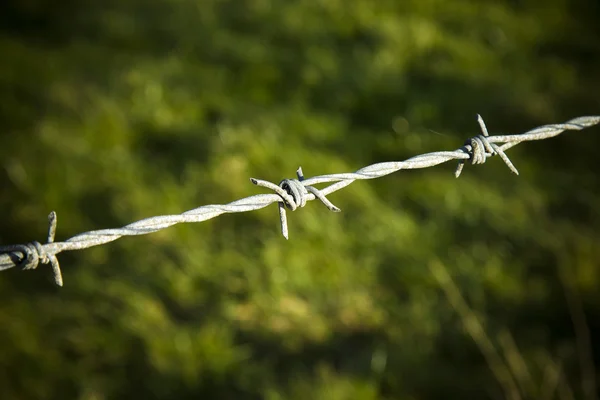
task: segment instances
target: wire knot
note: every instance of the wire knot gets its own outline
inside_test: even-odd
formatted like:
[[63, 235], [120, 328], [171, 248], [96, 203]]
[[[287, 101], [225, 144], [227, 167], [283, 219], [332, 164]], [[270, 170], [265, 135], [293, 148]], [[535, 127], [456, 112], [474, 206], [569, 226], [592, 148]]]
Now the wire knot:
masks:
[[[0, 252], [7, 253], [12, 253], [13, 262], [23, 270], [29, 270], [36, 269], [40, 263], [45, 264], [51, 264], [54, 274], [56, 285], [63, 286], [62, 276], [58, 260], [55, 254], [47, 250], [43, 245], [36, 241], [25, 244], [7, 246], [0, 248]], [[54, 211], [49, 214], [49, 226], [47, 244], [53, 243], [56, 230], [57, 217]], [[14, 253], [20, 253], [20, 256], [14, 255]]]
[[318, 199], [330, 210], [336, 212], [342, 211], [330, 202], [319, 190], [311, 186], [305, 186], [302, 182], [304, 178], [302, 170], [300, 166], [297, 171], [298, 179], [284, 179], [277, 185], [270, 182], [251, 178], [251, 182], [257, 185], [271, 189], [279, 195], [282, 200], [279, 204], [280, 219], [283, 236], [287, 239], [289, 238], [287, 224], [286, 207], [292, 211], [305, 206], [308, 199], [309, 194], [313, 195]]
[[23, 270], [36, 269], [40, 262], [43, 264], [48, 264], [50, 261], [50, 257], [40, 243], [35, 241], [22, 245], [18, 245], [23, 255], [23, 257], [17, 266], [23, 269]]
[[[486, 137], [482, 135], [477, 135], [477, 136], [470, 138], [465, 141], [465, 145], [470, 146], [471, 148], [470, 157], [471, 155], [471, 162], [473, 165], [480, 164], [484, 164], [487, 158], [488, 154], [491, 155], [495, 153], [492, 147], [492, 144], [488, 141]], [[489, 150], [493, 150], [490, 152]], [[485, 151], [488, 150], [488, 152]]]
[[[487, 158], [497, 154], [509, 168], [513, 172], [517, 175], [519, 175], [518, 171], [504, 152], [501, 147], [494, 143], [491, 143], [488, 139], [489, 135], [485, 124], [481, 116], [478, 113], [478, 121], [482, 130], [482, 134], [470, 138], [465, 141], [463, 149], [469, 154], [472, 165], [480, 164], [484, 164]], [[455, 176], [459, 177], [466, 161], [462, 160], [459, 163], [455, 172]]]
[[306, 196], [308, 195], [308, 191], [306, 187], [302, 185], [300, 181], [296, 179], [284, 179], [279, 183], [279, 187], [284, 190], [290, 196], [292, 201], [290, 201], [290, 197], [284, 198], [282, 197], [286, 206], [292, 211], [305, 206], [307, 201]]

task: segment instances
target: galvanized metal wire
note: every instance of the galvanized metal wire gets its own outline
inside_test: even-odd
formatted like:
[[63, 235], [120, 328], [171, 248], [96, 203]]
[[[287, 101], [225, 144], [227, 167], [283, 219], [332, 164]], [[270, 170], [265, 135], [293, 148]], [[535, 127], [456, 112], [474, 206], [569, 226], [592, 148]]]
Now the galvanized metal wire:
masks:
[[[52, 265], [56, 284], [62, 286], [63, 282], [59, 264], [56, 255], [62, 251], [79, 250], [100, 245], [116, 240], [123, 236], [142, 235], [158, 231], [179, 223], [201, 222], [226, 213], [237, 213], [257, 210], [278, 202], [282, 234], [288, 239], [286, 208], [293, 211], [304, 206], [309, 201], [318, 199], [330, 210], [336, 212], [341, 211], [325, 197], [347, 186], [357, 180], [373, 179], [385, 176], [402, 169], [414, 169], [431, 167], [452, 160], [460, 161], [454, 176], [459, 177], [468, 159], [473, 164], [481, 164], [494, 155], [499, 155], [512, 172], [519, 173], [504, 152], [522, 142], [546, 139], [556, 136], [565, 131], [581, 130], [600, 123], [600, 116], [586, 116], [573, 119], [565, 123], [541, 126], [522, 134], [490, 136], [482, 118], [478, 114], [478, 120], [482, 133], [467, 140], [463, 146], [454, 151], [439, 151], [415, 156], [403, 161], [377, 163], [360, 169], [352, 173], [346, 173], [323, 175], [305, 179], [301, 167], [297, 172], [298, 179], [284, 179], [277, 185], [268, 181], [251, 178], [252, 183], [272, 190], [276, 193], [255, 195], [223, 205], [205, 205], [177, 215], [155, 216], [135, 222], [120, 228], [98, 230], [82, 233], [61, 242], [54, 242], [57, 218], [54, 212], [50, 213], [48, 237], [45, 245], [35, 241], [26, 244], [12, 245], [0, 247], [0, 271], [15, 267], [26, 269], [36, 269], [39, 263]], [[323, 183], [334, 183], [324, 189], [318, 190], [313, 185]]]

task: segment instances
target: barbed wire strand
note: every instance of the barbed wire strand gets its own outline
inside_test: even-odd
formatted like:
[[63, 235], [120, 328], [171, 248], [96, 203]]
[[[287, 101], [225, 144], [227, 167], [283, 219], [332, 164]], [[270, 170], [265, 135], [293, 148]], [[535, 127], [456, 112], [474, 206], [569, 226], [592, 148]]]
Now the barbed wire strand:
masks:
[[[552, 124], [539, 127], [522, 134], [490, 136], [482, 118], [478, 115], [478, 121], [483, 133], [467, 140], [462, 147], [454, 151], [439, 151], [415, 156], [403, 161], [377, 163], [360, 169], [353, 173], [328, 174], [305, 179], [301, 167], [297, 171], [297, 179], [284, 179], [277, 185], [268, 181], [251, 178], [253, 184], [273, 190], [274, 194], [261, 194], [248, 197], [223, 205], [206, 205], [175, 215], [155, 216], [132, 223], [121, 228], [97, 230], [79, 234], [62, 242], [54, 242], [57, 218], [55, 212], [50, 213], [47, 243], [41, 244], [36, 241], [25, 244], [4, 246], [0, 247], [0, 272], [17, 266], [23, 269], [36, 269], [39, 263], [52, 265], [56, 284], [62, 286], [63, 282], [59, 264], [56, 255], [64, 251], [79, 250], [111, 242], [123, 236], [131, 236], [147, 234], [158, 231], [179, 223], [188, 223], [201, 222], [226, 213], [237, 213], [258, 210], [277, 202], [279, 206], [280, 221], [283, 236], [288, 239], [286, 208], [292, 211], [302, 207], [309, 201], [318, 199], [330, 210], [336, 212], [341, 211], [325, 197], [347, 186], [357, 180], [374, 179], [388, 175], [402, 169], [415, 169], [431, 167], [453, 160], [459, 160], [454, 176], [459, 177], [467, 160], [474, 164], [482, 164], [492, 155], [499, 155], [512, 172], [518, 175], [518, 171], [506, 155], [505, 151], [523, 142], [552, 138], [568, 130], [576, 131], [584, 129], [600, 123], [600, 116], [586, 116], [573, 119], [563, 124]], [[333, 182], [333, 184], [321, 190], [316, 189], [313, 185]]]

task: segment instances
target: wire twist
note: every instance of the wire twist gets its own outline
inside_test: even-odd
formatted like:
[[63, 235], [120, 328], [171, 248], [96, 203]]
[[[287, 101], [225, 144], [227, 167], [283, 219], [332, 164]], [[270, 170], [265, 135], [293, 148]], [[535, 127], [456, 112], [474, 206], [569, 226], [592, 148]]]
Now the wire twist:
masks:
[[[26, 269], [34, 269], [40, 264], [51, 264], [54, 272], [55, 282], [62, 287], [62, 276], [56, 255], [62, 251], [79, 250], [111, 242], [123, 236], [142, 235], [158, 231], [179, 223], [190, 223], [204, 221], [226, 213], [246, 212], [261, 209], [273, 203], [278, 203], [283, 237], [288, 238], [286, 207], [293, 211], [306, 205], [307, 201], [318, 199], [330, 210], [336, 212], [341, 211], [325, 197], [347, 186], [357, 180], [373, 179], [385, 176], [402, 169], [414, 169], [431, 167], [453, 160], [459, 161], [455, 174], [459, 177], [466, 161], [470, 160], [472, 164], [483, 164], [490, 156], [499, 155], [506, 165], [517, 175], [517, 170], [504, 152], [522, 142], [546, 139], [554, 137], [567, 130], [581, 130], [600, 123], [600, 116], [586, 116], [573, 119], [563, 124], [554, 124], [538, 127], [520, 135], [504, 135], [490, 136], [482, 118], [478, 114], [478, 120], [482, 133], [467, 140], [462, 147], [454, 151], [439, 151], [415, 156], [403, 161], [384, 162], [367, 166], [352, 173], [330, 174], [305, 179], [300, 167], [297, 172], [298, 179], [283, 179], [278, 186], [268, 181], [251, 178], [252, 183], [272, 190], [276, 193], [255, 195], [223, 205], [206, 205], [175, 215], [154, 216], [132, 223], [121, 228], [97, 230], [79, 234], [62, 242], [53, 242], [56, 228], [56, 215], [53, 211], [49, 216], [49, 227], [47, 243], [31, 242], [27, 244], [0, 247], [0, 271], [15, 267]], [[320, 191], [312, 186], [321, 183], [332, 183]]]

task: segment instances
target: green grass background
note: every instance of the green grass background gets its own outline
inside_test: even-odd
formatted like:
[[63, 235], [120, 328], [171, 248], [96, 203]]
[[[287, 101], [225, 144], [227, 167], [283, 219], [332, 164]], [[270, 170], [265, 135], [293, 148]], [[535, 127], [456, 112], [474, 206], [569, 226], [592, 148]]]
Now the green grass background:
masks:
[[[454, 163], [355, 183], [329, 197], [343, 212], [334, 214], [315, 202], [289, 214], [290, 241], [281, 238], [276, 206], [249, 213], [226, 215], [198, 224], [180, 225], [146, 236], [124, 238], [104, 246], [59, 254], [65, 281], [64, 289], [55, 288], [48, 265], [33, 272], [10, 270], [0, 275], [0, 398], [5, 399], [435, 399], [597, 399], [600, 355], [600, 198], [599, 127], [517, 147], [507, 153], [522, 175], [515, 177], [497, 157], [480, 166], [467, 165], [460, 179], [453, 178]], [[491, 134], [517, 134], [541, 125], [600, 113], [600, 3], [592, 0], [450, 0], [90, 0], [57, 2], [30, 0], [5, 2], [0, 7], [0, 244], [24, 243], [45, 238], [46, 217], [52, 209], [58, 213], [57, 241], [88, 230], [118, 227], [149, 216], [179, 213], [205, 204], [221, 204], [266, 191], [249, 183], [250, 176], [277, 182], [303, 167], [306, 176], [353, 171], [372, 163], [404, 159], [424, 152], [455, 149], [478, 132], [475, 114], [484, 116]]]

